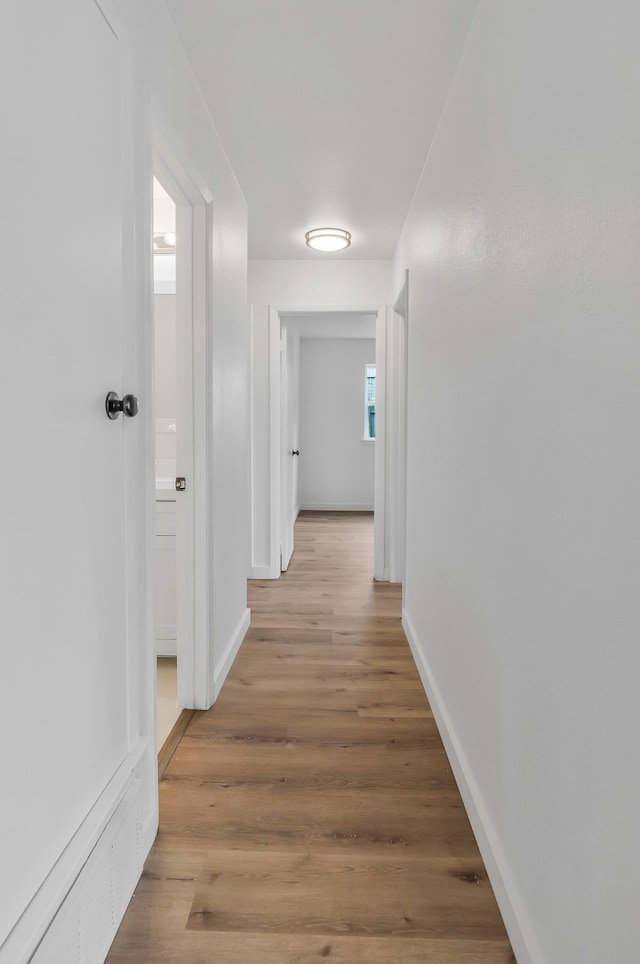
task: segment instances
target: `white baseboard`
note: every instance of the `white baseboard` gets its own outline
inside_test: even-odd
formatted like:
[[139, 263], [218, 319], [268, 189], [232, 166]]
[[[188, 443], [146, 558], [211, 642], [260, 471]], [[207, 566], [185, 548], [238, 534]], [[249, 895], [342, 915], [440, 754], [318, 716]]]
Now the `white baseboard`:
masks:
[[157, 782], [151, 794], [148, 782], [156, 776], [155, 746], [147, 740], [123, 762], [0, 949], [0, 964], [59, 964], [63, 962], [102, 962], [106, 956], [142, 871], [143, 864], [155, 838], [158, 823]]
[[216, 700], [249, 627], [251, 615], [250, 611], [247, 607], [226, 648], [220, 663], [214, 673], [213, 703]]
[[333, 504], [327, 503], [319, 504], [302, 504], [299, 511], [334, 511], [373, 512], [374, 508], [373, 504], [345, 503], [337, 503]]
[[519, 897], [498, 835], [488, 812], [474, 776], [423, 650], [419, 643], [413, 624], [407, 610], [403, 609], [402, 622], [408, 641], [467, 813], [492, 885], [518, 964], [532, 964], [543, 960]]
[[255, 579], [276, 579], [280, 577], [280, 571], [275, 572], [271, 566], [253, 566], [250, 578]]

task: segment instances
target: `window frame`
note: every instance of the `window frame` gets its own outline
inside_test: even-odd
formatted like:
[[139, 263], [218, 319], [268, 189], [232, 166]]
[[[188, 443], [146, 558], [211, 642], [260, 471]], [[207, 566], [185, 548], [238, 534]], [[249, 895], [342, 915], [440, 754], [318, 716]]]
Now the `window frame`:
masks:
[[[364, 397], [363, 420], [363, 442], [375, 442], [376, 434], [375, 417], [376, 419], [376, 391], [377, 387], [376, 378], [376, 364], [374, 362], [365, 364], [364, 381]], [[373, 371], [373, 402], [370, 398], [370, 387], [371, 371]], [[371, 408], [373, 408], [373, 436], [370, 430], [371, 420], [370, 422]]]

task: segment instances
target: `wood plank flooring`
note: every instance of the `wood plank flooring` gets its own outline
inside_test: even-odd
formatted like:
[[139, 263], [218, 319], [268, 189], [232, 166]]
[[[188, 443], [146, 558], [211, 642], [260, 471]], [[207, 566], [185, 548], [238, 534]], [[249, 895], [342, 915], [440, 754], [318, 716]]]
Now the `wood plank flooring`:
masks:
[[400, 623], [401, 587], [372, 581], [373, 532], [371, 514], [302, 513], [296, 525], [295, 552], [288, 572], [279, 580], [249, 582], [252, 626], [214, 709], [194, 716], [160, 783], [160, 831], [141, 880], [107, 960], [109, 964], [303, 964], [324, 961], [352, 964], [504, 964], [515, 962], [492, 891]]

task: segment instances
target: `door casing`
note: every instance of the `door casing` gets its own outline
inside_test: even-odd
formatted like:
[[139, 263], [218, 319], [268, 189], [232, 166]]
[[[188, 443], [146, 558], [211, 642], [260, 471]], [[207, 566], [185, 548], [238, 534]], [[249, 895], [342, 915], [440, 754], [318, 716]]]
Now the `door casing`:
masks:
[[407, 403], [408, 381], [408, 286], [409, 282], [407, 270], [404, 283], [390, 314], [389, 351], [387, 379], [388, 422], [390, 426], [389, 457], [389, 577], [390, 581], [404, 584], [406, 548], [406, 488], [407, 466], [407, 428], [408, 408]]
[[213, 224], [213, 203], [205, 188], [200, 187], [161, 124], [156, 122], [153, 133], [154, 153], [154, 172], [176, 202], [177, 260], [176, 305], [177, 443], [177, 475], [186, 478], [186, 490], [176, 493], [177, 692], [178, 707], [206, 710], [213, 700], [209, 654], [210, 620], [208, 584], [211, 569], [208, 500], [210, 469], [211, 410], [211, 386], [207, 316], [211, 283], [208, 253], [211, 247]]

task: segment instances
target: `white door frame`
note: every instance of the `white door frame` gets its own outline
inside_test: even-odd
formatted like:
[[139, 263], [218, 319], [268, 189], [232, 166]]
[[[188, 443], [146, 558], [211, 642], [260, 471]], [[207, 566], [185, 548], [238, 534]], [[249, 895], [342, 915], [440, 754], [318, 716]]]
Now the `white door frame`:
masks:
[[406, 473], [407, 451], [407, 387], [408, 337], [408, 271], [406, 271], [404, 283], [393, 307], [393, 315], [389, 318], [387, 381], [387, 419], [390, 429], [388, 487], [389, 509], [389, 581], [404, 583], [406, 546]]
[[281, 506], [280, 513], [281, 535], [280, 541], [281, 549], [281, 557], [280, 568], [282, 572], [286, 571], [289, 565], [293, 551], [293, 536], [292, 532], [293, 524], [290, 520], [290, 506], [291, 500], [289, 468], [292, 457], [292, 452], [288, 447], [289, 405], [289, 395], [290, 391], [288, 361], [288, 333], [286, 327], [281, 325], [280, 378], [280, 408], [281, 446], [281, 469], [280, 473], [281, 487]]
[[270, 509], [269, 532], [269, 578], [279, 578], [281, 571], [282, 496], [282, 463], [283, 459], [281, 377], [281, 358], [282, 316], [347, 313], [376, 315], [376, 412], [380, 412], [382, 417], [376, 419], [374, 506], [374, 578], [378, 580], [389, 579], [385, 566], [387, 533], [386, 516], [387, 462], [384, 406], [386, 373], [387, 305], [368, 305], [292, 306], [269, 306], [269, 415]]
[[207, 317], [211, 282], [208, 254], [211, 246], [212, 226], [212, 202], [198, 185], [161, 128], [154, 126], [154, 172], [176, 202], [177, 267], [176, 300], [177, 330], [178, 429], [177, 475], [186, 477], [186, 491], [176, 493], [177, 545], [177, 705], [183, 708], [206, 709], [211, 703], [209, 655], [210, 617], [208, 602], [208, 588], [210, 565], [208, 497], [210, 468], [211, 400]]

